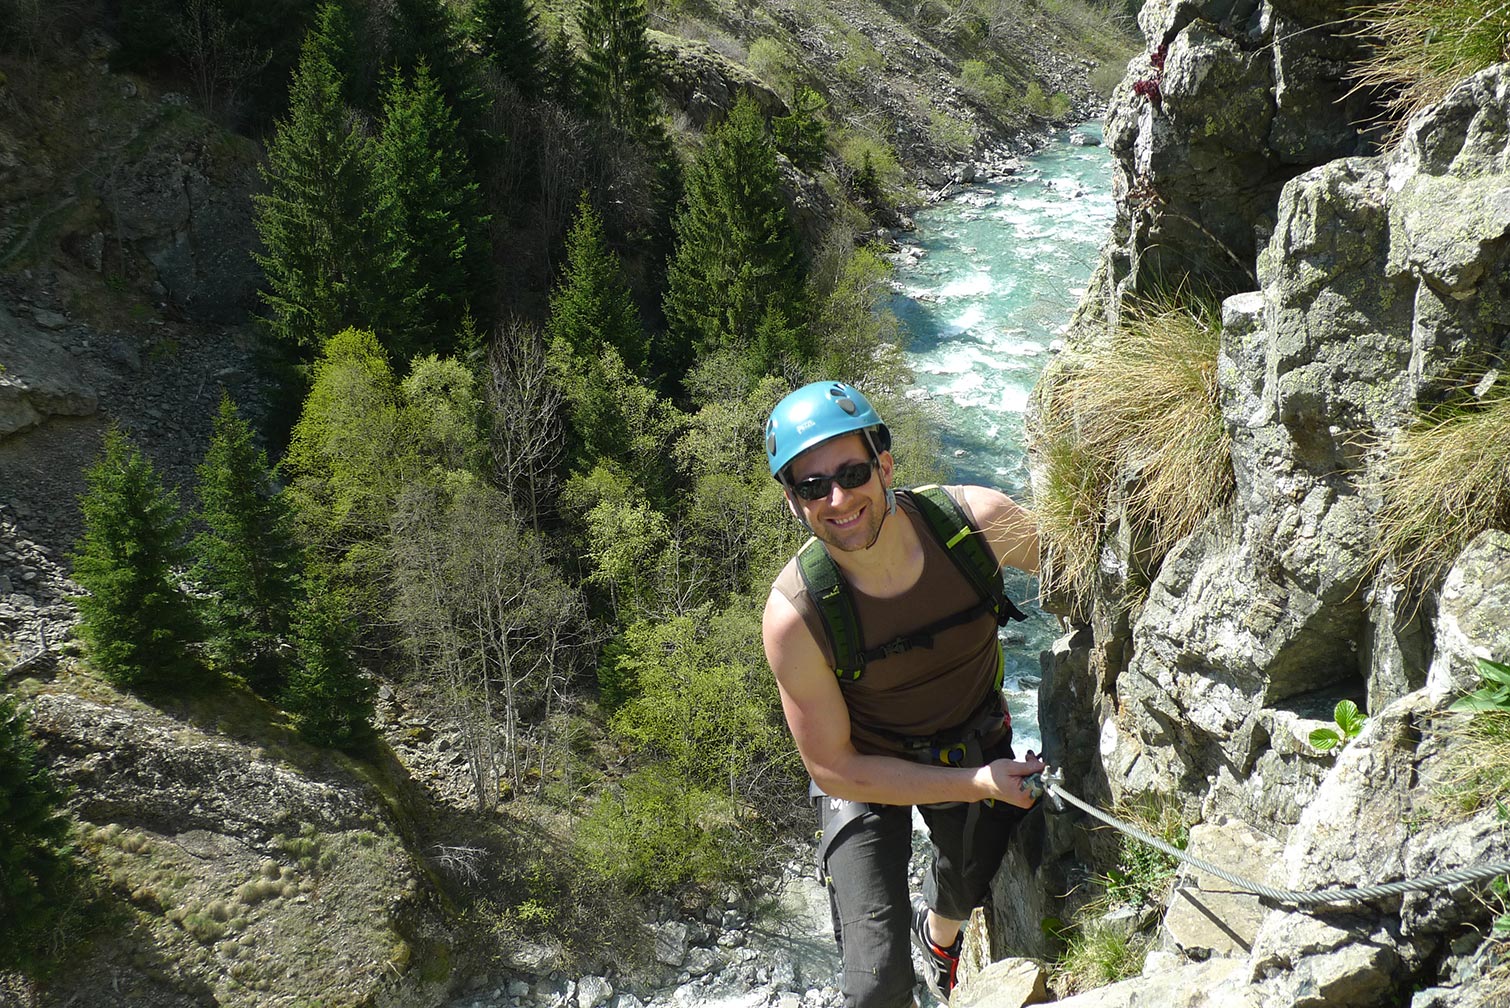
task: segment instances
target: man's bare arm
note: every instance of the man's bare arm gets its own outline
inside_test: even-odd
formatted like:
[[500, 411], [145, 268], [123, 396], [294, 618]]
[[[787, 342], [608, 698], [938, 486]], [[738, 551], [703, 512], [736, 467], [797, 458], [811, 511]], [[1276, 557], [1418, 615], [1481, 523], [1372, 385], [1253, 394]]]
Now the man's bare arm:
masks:
[[1007, 495], [998, 490], [980, 486], [967, 485], [962, 488], [962, 495], [972, 512], [983, 533], [991, 544], [998, 562], [1028, 573], [1037, 573], [1039, 564], [1039, 544], [1036, 522], [1032, 514]]
[[852, 745], [848, 710], [837, 680], [803, 620], [787, 598], [773, 590], [768, 600], [763, 619], [763, 635], [767, 659], [776, 677], [786, 719], [807, 770], [822, 791], [835, 798], [897, 805], [960, 801], [971, 802], [991, 798], [1026, 808], [1033, 802], [1021, 779], [1043, 768], [1041, 760], [998, 760], [978, 768], [958, 768], [922, 764], [894, 757], [860, 754]]

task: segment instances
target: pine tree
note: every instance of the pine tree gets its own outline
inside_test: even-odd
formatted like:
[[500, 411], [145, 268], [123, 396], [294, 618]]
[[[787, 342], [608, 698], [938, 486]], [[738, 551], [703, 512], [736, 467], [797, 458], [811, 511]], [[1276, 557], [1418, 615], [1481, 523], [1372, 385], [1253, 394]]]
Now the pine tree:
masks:
[[581, 95], [589, 113], [659, 152], [669, 151], [669, 143], [659, 117], [659, 102], [654, 89], [654, 58], [646, 36], [648, 18], [644, 0], [585, 0], [578, 17], [584, 55], [581, 70]]
[[242, 420], [228, 395], [222, 401], [209, 448], [199, 472], [200, 516], [209, 530], [196, 537], [191, 546], [196, 558], [194, 578], [212, 593], [206, 605], [209, 651], [219, 667], [238, 672], [259, 695], [274, 698], [286, 680], [286, 662], [279, 652], [289, 635], [302, 567], [300, 550], [295, 538], [292, 508], [274, 486], [265, 453], [254, 445], [250, 427]]
[[481, 213], [477, 186], [464, 155], [457, 124], [426, 65], [421, 61], [410, 86], [395, 76], [385, 98], [385, 120], [382, 135], [373, 147], [374, 245], [384, 250], [387, 296], [381, 328], [390, 351], [401, 361], [426, 352], [448, 353], [458, 345], [481, 266], [487, 216]]
[[179, 585], [173, 569], [188, 557], [182, 544], [186, 528], [176, 500], [162, 485], [150, 462], [116, 429], [107, 434], [101, 459], [86, 473], [87, 489], [82, 499], [85, 533], [73, 556], [74, 578], [87, 592], [78, 598], [81, 631], [93, 665], [115, 684], [132, 688], [164, 688], [188, 685], [198, 668], [189, 648], [202, 636], [192, 600]]
[[551, 39], [546, 53], [544, 65], [544, 96], [567, 109], [575, 108], [578, 102], [579, 69], [577, 60], [567, 33], [563, 24]]
[[342, 596], [313, 581], [296, 618], [294, 633], [298, 660], [282, 700], [300, 733], [314, 743], [348, 750], [359, 746], [372, 738], [375, 689], [371, 678], [358, 667], [352, 657], [351, 615], [342, 602]]
[[483, 129], [484, 103], [473, 58], [462, 42], [461, 32], [445, 0], [395, 0], [391, 10], [388, 61], [402, 77], [413, 79], [422, 65], [427, 67], [446, 103], [455, 113], [468, 150], [475, 155], [485, 156], [492, 142]]
[[529, 0], [475, 0], [472, 7], [469, 35], [484, 59], [526, 99], [538, 97], [546, 91], [546, 49], [540, 34], [538, 16]]
[[342, 95], [343, 83], [337, 70], [347, 29], [342, 14], [333, 3], [320, 9], [317, 26], [306, 35], [298, 68], [291, 83], [289, 115], [279, 123], [261, 172], [268, 191], [254, 196], [255, 224], [265, 251], [253, 255], [266, 274], [267, 287], [260, 295], [270, 311], [264, 322], [274, 336], [296, 354], [307, 359], [335, 332], [367, 317], [374, 285], [369, 272], [364, 223], [369, 199], [369, 185], [360, 135], [350, 128]]
[[590, 358], [598, 356], [605, 345], [616, 349], [626, 368], [643, 377], [648, 347], [646, 337], [616, 255], [608, 248], [602, 221], [583, 193], [578, 205], [577, 215], [567, 239], [568, 261], [565, 278], [552, 294], [547, 332], [551, 339], [564, 339], [577, 357]]
[[690, 346], [702, 355], [727, 346], [746, 357], [755, 374], [764, 374], [780, 362], [774, 355], [802, 349], [799, 334], [806, 315], [803, 292], [806, 273], [781, 189], [773, 142], [753, 101], [742, 96], [725, 122], [712, 132], [687, 179], [687, 193], [674, 223], [678, 243], [668, 270], [668, 287], [664, 305], [673, 349]]
[[63, 794], [44, 765], [40, 764], [37, 746], [26, 730], [26, 718], [11, 696], [0, 695], [0, 822], [7, 824], [0, 832], [0, 973], [37, 968], [47, 959], [46, 938], [58, 920], [71, 879], [68, 820], [61, 811]]

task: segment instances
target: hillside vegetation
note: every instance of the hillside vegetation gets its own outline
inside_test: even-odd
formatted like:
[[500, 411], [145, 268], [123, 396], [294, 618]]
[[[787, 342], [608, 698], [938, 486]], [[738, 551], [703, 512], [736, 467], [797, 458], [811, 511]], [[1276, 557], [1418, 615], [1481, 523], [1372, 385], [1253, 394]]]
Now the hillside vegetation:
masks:
[[645, 919], [700, 906], [727, 886], [749, 902], [806, 829], [802, 779], [757, 642], [765, 586], [800, 539], [758, 444], [764, 413], [796, 383], [840, 375], [873, 392], [895, 433], [903, 480], [933, 478], [939, 455], [925, 416], [907, 401], [882, 249], [870, 240], [969, 161], [1002, 164], [1050, 123], [1086, 113], [1118, 67], [1119, 13], [1076, 4], [643, 6], [624, 0], [541, 7], [501, 0], [326, 4], [281, 0], [245, 12], [206, 0], [44, 5], [8, 0], [0, 65], [0, 361], [7, 379], [0, 476], [8, 489], [6, 581], [29, 601], [0, 609], [6, 691], [24, 701], [5, 729], [25, 761], [15, 792], [37, 810], [13, 842], [48, 867], [20, 895], [48, 911], [4, 935], [16, 989], [44, 1004], [89, 1000], [108, 982], [144, 1001], [434, 1001], [464, 979], [649, 962]]

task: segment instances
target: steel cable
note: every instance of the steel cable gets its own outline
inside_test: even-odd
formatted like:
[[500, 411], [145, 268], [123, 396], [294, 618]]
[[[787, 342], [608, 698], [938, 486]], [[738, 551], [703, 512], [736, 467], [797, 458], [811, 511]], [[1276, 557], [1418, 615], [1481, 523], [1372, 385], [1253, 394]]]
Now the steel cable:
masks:
[[1110, 826], [1179, 860], [1209, 873], [1242, 889], [1276, 903], [1304, 906], [1332, 903], [1358, 902], [1411, 892], [1484, 880], [1500, 875], [1510, 874], [1510, 861], [1491, 862], [1443, 873], [1369, 886], [1331, 888], [1309, 892], [1279, 889], [1252, 881], [1190, 854], [1102, 811], [1067, 791], [1050, 770], [1040, 778], [1045, 793], [1068, 802]]

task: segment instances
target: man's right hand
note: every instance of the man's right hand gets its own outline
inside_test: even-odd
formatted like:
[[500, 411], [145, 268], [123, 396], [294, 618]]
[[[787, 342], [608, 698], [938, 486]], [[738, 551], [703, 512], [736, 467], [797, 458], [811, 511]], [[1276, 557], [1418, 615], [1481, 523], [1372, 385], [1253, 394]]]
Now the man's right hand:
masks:
[[1036, 800], [1025, 779], [1033, 774], [1042, 772], [1047, 764], [1029, 749], [1024, 760], [1000, 759], [991, 762], [983, 768], [989, 776], [990, 786], [997, 793], [995, 797], [1017, 807], [1030, 808]]

